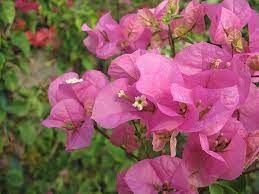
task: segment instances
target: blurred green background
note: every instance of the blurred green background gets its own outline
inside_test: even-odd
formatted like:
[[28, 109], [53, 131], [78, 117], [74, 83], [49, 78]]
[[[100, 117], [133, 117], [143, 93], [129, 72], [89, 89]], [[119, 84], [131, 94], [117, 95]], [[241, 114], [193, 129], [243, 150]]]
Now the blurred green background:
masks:
[[[87, 149], [71, 153], [67, 153], [64, 148], [65, 135], [57, 130], [44, 128], [39, 122], [48, 115], [50, 109], [47, 99], [47, 91], [48, 85], [53, 78], [67, 71], [83, 72], [92, 69], [105, 69], [110, 62], [97, 59], [87, 51], [82, 42], [86, 34], [81, 31], [81, 24], [86, 23], [93, 27], [103, 13], [110, 11], [117, 20], [123, 15], [142, 7], [155, 7], [161, 0], [132, 0], [132, 4], [128, 5], [119, 0], [37, 0], [40, 5], [38, 10], [24, 13], [15, 8], [15, 1], [5, 0], [0, 0], [0, 111], [0, 194], [14, 194], [18, 193], [31, 194], [49, 194], [53, 193], [72, 194], [83, 194], [116, 193], [116, 173], [132, 165], [130, 158], [122, 151], [112, 145], [96, 133], [91, 146]], [[228, 183], [244, 194], [255, 192], [255, 188], [258, 188], [258, 173], [241, 177], [238, 182]], [[28, 32], [34, 33], [42, 29], [53, 29], [49, 44], [43, 46], [31, 45], [27, 37]], [[258, 10], [259, 4], [257, 0], [251, 0], [250, 4]], [[202, 40], [204, 36], [192, 35], [195, 40]], [[181, 1], [182, 6], [189, 1]]]

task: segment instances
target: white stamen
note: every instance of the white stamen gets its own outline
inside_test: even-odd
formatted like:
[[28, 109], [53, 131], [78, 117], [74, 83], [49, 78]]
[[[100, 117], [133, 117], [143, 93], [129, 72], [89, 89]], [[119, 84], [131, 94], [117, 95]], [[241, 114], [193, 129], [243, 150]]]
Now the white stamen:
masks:
[[124, 90], [120, 90], [118, 94], [118, 98], [119, 96], [120, 98], [126, 96], [125, 91]]
[[212, 61], [212, 67], [218, 69], [216, 68], [220, 68], [219, 67], [222, 62], [222, 60], [220, 59], [214, 59], [216, 60]]
[[146, 96], [143, 95], [135, 97], [135, 101], [132, 105], [140, 111], [144, 109], [143, 108], [147, 106], [148, 104], [147, 99], [146, 101]]
[[69, 79], [65, 81], [67, 84], [72, 84], [79, 83], [85, 81], [83, 79], [73, 78]]

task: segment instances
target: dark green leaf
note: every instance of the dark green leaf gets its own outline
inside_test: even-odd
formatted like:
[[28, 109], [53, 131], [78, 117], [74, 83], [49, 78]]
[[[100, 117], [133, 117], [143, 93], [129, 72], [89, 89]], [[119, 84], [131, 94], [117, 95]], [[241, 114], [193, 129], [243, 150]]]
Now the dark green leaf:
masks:
[[11, 24], [12, 24], [15, 17], [15, 8], [14, 1], [10, 0], [4, 0], [0, 2], [1, 6], [0, 4], [0, 17], [4, 23]]
[[210, 194], [224, 194], [224, 190], [223, 189], [220, 185], [214, 184], [212, 185], [210, 185], [209, 188]]
[[6, 88], [12, 91], [16, 90], [19, 79], [18, 78], [15, 71], [14, 70], [11, 70], [7, 71], [4, 75], [4, 80]]
[[6, 60], [4, 54], [0, 52], [0, 72], [3, 67]]
[[215, 184], [217, 184], [223, 187], [227, 194], [238, 194], [238, 192], [231, 187], [227, 181], [220, 181]]
[[23, 174], [21, 170], [11, 169], [7, 172], [6, 179], [7, 185], [12, 188], [18, 188], [22, 186], [24, 180], [23, 179]]
[[37, 136], [37, 132], [35, 128], [32, 124], [31, 121], [24, 121], [26, 122], [19, 123], [18, 127], [19, 131], [20, 137], [23, 143], [27, 145], [32, 145], [34, 142]]
[[23, 116], [27, 114], [29, 112], [30, 108], [29, 103], [27, 101], [23, 101], [17, 100], [15, 101], [8, 106], [7, 109], [9, 113], [19, 116]]
[[13, 45], [19, 48], [27, 58], [29, 57], [30, 53], [30, 45], [29, 41], [26, 36], [24, 32], [14, 32], [11, 36], [11, 40]]

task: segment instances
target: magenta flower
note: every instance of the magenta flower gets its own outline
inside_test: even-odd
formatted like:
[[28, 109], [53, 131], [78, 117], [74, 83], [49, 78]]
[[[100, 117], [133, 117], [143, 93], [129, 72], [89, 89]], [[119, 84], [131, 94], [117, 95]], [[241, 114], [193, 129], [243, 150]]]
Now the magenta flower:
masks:
[[138, 148], [139, 148], [139, 144], [136, 142], [134, 134], [134, 130], [133, 126], [132, 126], [128, 124], [123, 124], [118, 127], [114, 129], [113, 128], [112, 134], [110, 138], [111, 143], [116, 146], [119, 146], [124, 145], [126, 149], [126, 151], [130, 153]]
[[127, 172], [128, 171], [124, 171], [122, 172], [117, 174], [117, 190], [118, 194], [134, 194], [130, 189], [124, 179]]
[[122, 17], [122, 19], [120, 21], [120, 25], [124, 36], [124, 40], [122, 40], [120, 44], [123, 50], [124, 49], [127, 53], [131, 53], [137, 50], [138, 49], [146, 49], [149, 43], [150, 43], [151, 35], [151, 31], [143, 26], [141, 21], [137, 14], [129, 14]]
[[203, 187], [211, 184], [219, 178], [221, 179], [232, 180], [240, 176], [244, 168], [246, 153], [246, 143], [242, 134], [242, 132], [244, 129], [241, 123], [233, 119], [230, 119], [220, 132], [216, 134], [211, 136], [207, 136], [203, 134], [193, 134], [189, 136], [187, 143], [184, 149], [183, 158], [191, 175], [191, 182], [195, 185], [199, 187]]
[[135, 86], [129, 85], [129, 79], [122, 78], [112, 82], [102, 89], [96, 99], [95, 104], [93, 109], [92, 118], [101, 126], [105, 128], [115, 128], [124, 123], [131, 120], [141, 119], [145, 122], [148, 116], [152, 114], [153, 108], [152, 103], [148, 101], [148, 99], [137, 91]]
[[249, 132], [246, 138], [247, 145], [246, 156], [246, 160], [245, 167], [247, 168], [251, 165], [256, 161], [259, 160], [259, 130], [254, 130], [256, 131]]
[[205, 42], [200, 42], [202, 43], [197, 43], [190, 46], [182, 50], [178, 53], [177, 54], [175, 58], [175, 63], [177, 63], [182, 73], [186, 75], [193, 75], [201, 72], [207, 70], [214, 68], [225, 68], [227, 63], [231, 61], [232, 57], [228, 52], [219, 47]]
[[139, 57], [147, 53], [149, 53], [145, 50], [138, 50], [131, 54], [125, 54], [118, 57], [112, 61], [110, 65], [108, 70], [108, 74], [114, 79], [127, 78], [131, 84], [135, 83], [139, 78], [140, 77], [140, 73], [137, 67], [136, 62]]
[[30, 1], [31, 0], [16, 0], [15, 3], [15, 7], [22, 12], [26, 13], [32, 10], [38, 10], [39, 6], [39, 3]]
[[184, 164], [181, 159], [175, 158], [165, 155], [152, 159], [146, 159], [139, 162], [132, 166], [127, 172], [124, 178], [125, 182], [134, 194], [157, 194], [161, 192], [180, 194], [186, 194], [190, 193], [189, 183], [188, 182], [188, 172], [187, 172]]
[[258, 100], [254, 100], [259, 98], [259, 89], [253, 84], [251, 84], [249, 93], [248, 97], [245, 102], [237, 111], [237, 113], [236, 117], [240, 120], [248, 132], [249, 131], [254, 131], [259, 129], [259, 104]]
[[211, 40], [212, 42], [217, 44], [226, 45], [228, 41], [230, 34], [238, 33], [242, 29], [242, 25], [241, 20], [238, 18], [239, 17], [229, 10], [223, 7], [218, 7], [213, 5], [213, 6], [207, 8], [207, 14], [211, 21], [211, 26], [209, 31], [210, 33]]
[[108, 84], [108, 80], [106, 76], [102, 73], [98, 71], [94, 70], [92, 70], [87, 72], [81, 77], [83, 78], [79, 78], [78, 74], [77, 74], [73, 72], [67, 73], [59, 77], [50, 84], [48, 92], [50, 104], [54, 105], [59, 101], [63, 100], [64, 99], [75, 99], [81, 103], [84, 107], [89, 116], [91, 113], [94, 103], [96, 97], [100, 90]]
[[93, 129], [94, 131], [93, 125], [89, 117], [86, 117], [84, 108], [83, 107], [80, 103], [73, 99], [66, 99], [61, 101], [54, 105], [48, 118], [42, 122], [43, 125], [50, 128], [60, 128], [64, 129], [67, 134], [66, 150], [68, 151], [72, 151], [76, 149], [79, 149], [84, 148], [90, 145], [91, 140], [93, 133]]
[[49, 98], [52, 108], [50, 115], [47, 119], [42, 122], [43, 125], [50, 128], [60, 128], [64, 129], [67, 135], [67, 140], [66, 147], [67, 151], [72, 151], [78, 149], [84, 148], [90, 145], [91, 139], [93, 135], [93, 125], [91, 119], [92, 111], [95, 99], [100, 90], [107, 85], [108, 81], [107, 77], [102, 73], [96, 70], [92, 70], [87, 72], [80, 78], [77, 74], [73, 72], [67, 73], [61, 76], [56, 79], [50, 84], [48, 92]]
[[256, 13], [253, 13], [251, 18], [248, 24], [249, 32], [249, 47], [251, 52], [259, 52], [259, 24], [258, 22], [259, 18], [259, 14], [255, 12]]
[[93, 30], [87, 26], [87, 24], [82, 25], [82, 30], [88, 33], [88, 37], [84, 40], [84, 44], [88, 49], [91, 53], [95, 54], [98, 58], [106, 59], [111, 57], [119, 53], [121, 49], [119, 44], [123, 39], [123, 33], [122, 33], [120, 25], [114, 20], [110, 14], [109, 12], [101, 17], [95, 28]]
[[[221, 130], [221, 129], [231, 117], [238, 105], [239, 100], [239, 96], [238, 91], [236, 86], [231, 87], [227, 87], [220, 89], [209, 89], [203, 88], [199, 86], [194, 88], [191, 90], [180, 86], [176, 84], [173, 84], [171, 90], [174, 101], [180, 102], [180, 109], [183, 116], [185, 120], [181, 126], [179, 127], [180, 131], [189, 132], [202, 131], [207, 134], [214, 134]], [[213, 77], [210, 78], [213, 79]]]
[[180, 33], [184, 33], [190, 30], [196, 33], [203, 33], [205, 30], [205, 22], [204, 18], [205, 14], [204, 6], [201, 4], [196, 0], [192, 0], [187, 6], [181, 13], [181, 14], [183, 18], [179, 19], [174, 22], [173, 21], [173, 26], [175, 33], [179, 36], [183, 35]]
[[79, 82], [83, 81], [81, 79], [80, 81], [78, 74], [77, 74], [73, 72], [68, 72], [70, 73], [65, 73], [65, 74], [55, 79], [49, 86], [48, 91], [48, 95], [49, 101], [51, 105], [52, 106], [53, 106], [58, 103], [57, 93], [60, 85], [65, 84], [67, 84], [65, 83], [70, 81], [68, 80], [75, 80], [76, 83], [76, 79]]

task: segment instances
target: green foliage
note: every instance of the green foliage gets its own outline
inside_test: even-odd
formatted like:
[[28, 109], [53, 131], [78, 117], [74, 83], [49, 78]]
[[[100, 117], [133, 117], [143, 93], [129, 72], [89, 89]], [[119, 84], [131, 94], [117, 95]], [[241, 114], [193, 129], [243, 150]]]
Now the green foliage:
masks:
[[15, 9], [14, 2], [10, 0], [4, 0], [6, 1], [2, 1], [2, 3], [0, 5], [0, 17], [3, 22], [8, 24], [12, 24], [13, 21], [15, 17]]

